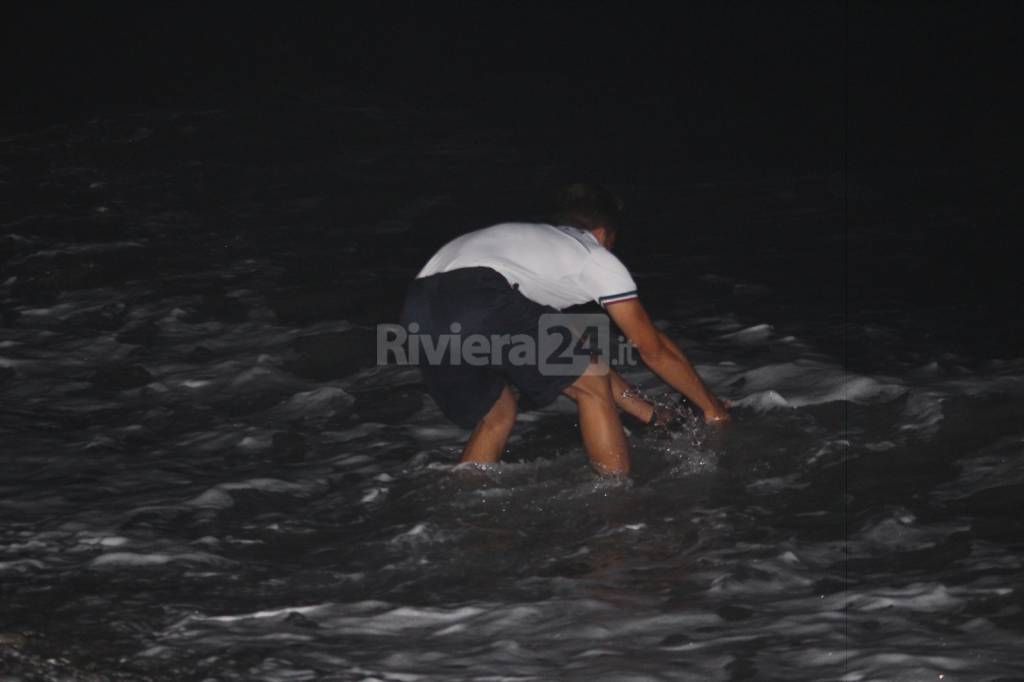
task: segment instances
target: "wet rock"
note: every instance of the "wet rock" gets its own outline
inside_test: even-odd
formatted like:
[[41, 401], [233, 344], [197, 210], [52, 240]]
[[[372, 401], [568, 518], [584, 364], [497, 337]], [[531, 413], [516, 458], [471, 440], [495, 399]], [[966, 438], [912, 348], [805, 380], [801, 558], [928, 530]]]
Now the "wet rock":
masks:
[[304, 436], [296, 432], [278, 432], [273, 434], [272, 440], [274, 453], [276, 458], [287, 461], [300, 461], [304, 460], [307, 449], [307, 444]]
[[331, 332], [300, 337], [295, 343], [295, 350], [299, 358], [285, 366], [288, 371], [304, 378], [319, 380], [331, 380], [345, 377], [361, 369], [375, 365], [376, 361], [376, 336], [373, 330], [354, 329], [343, 332]]
[[1, 384], [13, 379], [16, 375], [14, 368], [3, 366], [5, 367], [0, 367], [0, 384]]
[[94, 373], [90, 380], [98, 388], [110, 390], [124, 390], [143, 386], [153, 381], [153, 377], [146, 369], [138, 365], [101, 368]]

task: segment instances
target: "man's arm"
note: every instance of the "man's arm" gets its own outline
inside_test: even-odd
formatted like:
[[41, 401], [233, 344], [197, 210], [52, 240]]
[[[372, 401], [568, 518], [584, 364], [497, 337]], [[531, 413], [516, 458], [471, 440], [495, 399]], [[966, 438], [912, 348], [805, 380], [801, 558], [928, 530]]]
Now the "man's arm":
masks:
[[639, 300], [632, 299], [607, 305], [607, 312], [637, 349], [643, 362], [657, 375], [703, 410], [706, 423], [728, 420], [728, 413], [724, 404], [709, 390], [679, 347], [670, 339], [654, 326]]

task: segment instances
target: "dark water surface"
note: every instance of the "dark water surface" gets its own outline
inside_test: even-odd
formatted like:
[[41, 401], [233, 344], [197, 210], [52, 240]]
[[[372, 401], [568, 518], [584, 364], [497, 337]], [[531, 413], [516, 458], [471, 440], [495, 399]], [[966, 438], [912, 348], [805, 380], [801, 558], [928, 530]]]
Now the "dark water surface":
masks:
[[[622, 170], [602, 175], [633, 200], [634, 230], [621, 245], [654, 317], [684, 348], [717, 393], [733, 401], [735, 421], [723, 430], [683, 425], [668, 433], [632, 428], [634, 475], [628, 482], [597, 479], [585, 464], [570, 403], [520, 415], [505, 465], [480, 471], [454, 467], [465, 433], [445, 422], [412, 369], [374, 366], [374, 324], [395, 320], [405, 285], [434, 247], [460, 231], [533, 210], [536, 192], [589, 165], [581, 144], [567, 152], [449, 114], [368, 104], [123, 114], [9, 137], [0, 143], [3, 212], [0, 353], [0, 671], [10, 679], [309, 680], [1005, 680], [1024, 678], [1021, 558], [1024, 487], [1024, 356], [1015, 345], [1013, 303], [980, 305], [965, 274], [987, 256], [957, 247], [971, 221], [958, 177], [930, 169], [914, 196], [901, 196], [836, 173], [702, 173], [672, 155], [621, 150]], [[639, 367], [628, 378], [660, 401], [672, 397]], [[921, 258], [921, 244], [945, 240], [934, 258]], [[980, 274], [987, 286], [1010, 285], [991, 272]]]

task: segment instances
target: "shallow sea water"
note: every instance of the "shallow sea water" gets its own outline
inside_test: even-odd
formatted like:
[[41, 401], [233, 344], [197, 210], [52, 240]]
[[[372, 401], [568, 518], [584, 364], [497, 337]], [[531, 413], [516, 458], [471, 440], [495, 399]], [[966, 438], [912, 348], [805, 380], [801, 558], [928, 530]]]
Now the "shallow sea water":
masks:
[[[468, 208], [449, 188], [489, 168], [480, 185], [493, 188], [531, 167], [532, 157], [501, 136], [454, 119], [367, 105], [291, 112], [185, 111], [125, 115], [5, 138], [0, 180], [4, 200], [0, 348], [0, 670], [6, 679], [298, 680], [1008, 680], [1024, 678], [1020, 512], [1024, 495], [1024, 359], [1011, 355], [959, 354], [926, 337], [931, 322], [885, 306], [851, 318], [838, 301], [822, 308], [787, 300], [780, 283], [734, 266], [730, 249], [697, 244], [683, 276], [663, 257], [636, 266], [640, 289], [689, 292], [654, 301], [659, 325], [681, 344], [717, 393], [733, 402], [734, 423], [715, 430], [684, 422], [667, 432], [629, 426], [634, 472], [629, 481], [600, 479], [586, 466], [569, 401], [521, 414], [503, 465], [456, 467], [464, 432], [446, 423], [410, 368], [374, 365], [374, 323], [393, 321], [405, 287], [441, 225], [466, 227], [486, 206]], [[678, 187], [671, 193], [682, 204], [695, 197], [812, 223], [824, 215], [791, 178]], [[626, 377], [654, 399], [672, 397], [639, 366]], [[504, 206], [519, 196], [484, 190], [481, 205]], [[745, 256], [751, 260], [781, 258], [782, 250]]]

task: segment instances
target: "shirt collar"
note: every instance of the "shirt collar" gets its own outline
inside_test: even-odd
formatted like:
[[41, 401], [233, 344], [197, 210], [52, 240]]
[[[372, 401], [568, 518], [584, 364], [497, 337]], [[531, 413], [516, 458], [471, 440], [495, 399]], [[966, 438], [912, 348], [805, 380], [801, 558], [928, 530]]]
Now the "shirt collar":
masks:
[[589, 240], [595, 245], [604, 248], [592, 231], [569, 225], [554, 225], [562, 229], [567, 229], [579, 233], [581, 238]]
[[579, 228], [575, 228], [582, 232], [585, 238], [589, 238], [595, 245], [601, 246], [600, 242], [597, 238], [592, 231]]

